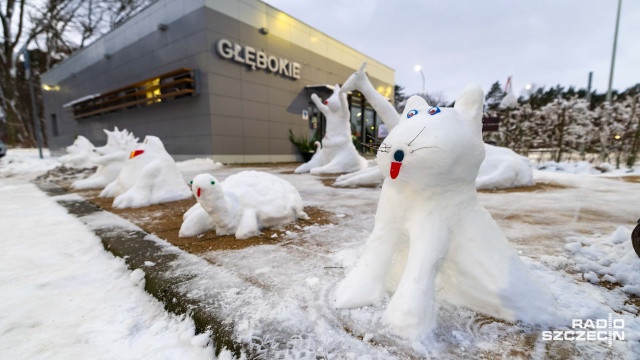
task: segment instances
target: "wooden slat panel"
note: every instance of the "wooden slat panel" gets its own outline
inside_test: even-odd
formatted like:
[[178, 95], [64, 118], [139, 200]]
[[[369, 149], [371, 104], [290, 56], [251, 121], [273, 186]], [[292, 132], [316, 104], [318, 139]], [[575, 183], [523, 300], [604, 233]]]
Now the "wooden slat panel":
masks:
[[[158, 99], [168, 99], [186, 95], [191, 95], [195, 93], [196, 85], [192, 70], [186, 68], [182, 68], [170, 72], [123, 87], [108, 92], [96, 97], [77, 103], [72, 106], [75, 119], [86, 118], [100, 114], [142, 105], [146, 106], [156, 104]], [[152, 94], [160, 90], [160, 95]], [[146, 97], [151, 93], [154, 97]]]
[[163, 99], [189, 94], [191, 94], [195, 91], [192, 89], [186, 89], [164, 94], [156, 97], [141, 99], [136, 101], [130, 102], [124, 104], [120, 104], [105, 108], [98, 109], [91, 112], [78, 115], [75, 119], [79, 119], [88, 117], [102, 113], [113, 111], [145, 103], [146, 102], [156, 102], [155, 100], [159, 99]]

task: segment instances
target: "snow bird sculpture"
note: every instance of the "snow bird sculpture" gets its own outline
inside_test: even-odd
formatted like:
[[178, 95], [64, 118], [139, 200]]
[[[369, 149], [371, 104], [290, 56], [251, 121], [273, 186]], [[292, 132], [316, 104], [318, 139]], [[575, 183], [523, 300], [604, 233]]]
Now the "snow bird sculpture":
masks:
[[397, 334], [412, 338], [422, 336], [434, 328], [436, 320], [436, 291], [445, 301], [505, 320], [548, 324], [555, 319], [556, 307], [554, 296], [537, 281], [512, 248], [496, 223], [479, 202], [475, 187], [476, 176], [485, 154], [481, 131], [481, 120], [484, 96], [482, 89], [475, 84], [466, 87], [452, 108], [431, 107], [420, 96], [411, 97], [399, 122], [380, 146], [377, 156], [379, 167], [385, 177], [377, 210], [374, 228], [356, 265], [336, 288], [334, 298], [335, 308], [355, 308], [378, 303], [387, 291], [394, 292], [382, 318]]
[[342, 173], [358, 171], [367, 167], [367, 161], [363, 157], [359, 155], [352, 141], [350, 126], [350, 115], [346, 93], [340, 91], [340, 87], [336, 84], [334, 87], [333, 94], [323, 102], [316, 94], [312, 94], [311, 98], [319, 110], [325, 115], [326, 121], [326, 132], [322, 140], [322, 147], [317, 149], [316, 152], [308, 162], [295, 169], [295, 173], [327, 174], [330, 173]]
[[99, 167], [94, 174], [85, 179], [79, 180], [73, 183], [72, 187], [76, 189], [86, 189], [103, 188], [117, 178], [129, 157], [131, 151], [138, 146], [138, 138], [124, 128], [121, 132], [116, 126], [114, 131], [103, 130], [107, 135], [107, 142], [104, 146], [93, 149], [98, 156], [94, 157], [92, 162]]
[[129, 154], [129, 158], [116, 179], [104, 188], [99, 197], [115, 197], [112, 207], [119, 208], [141, 207], [155, 204], [185, 199], [190, 197], [191, 193], [174, 160], [165, 149], [161, 140], [155, 136], [146, 136], [144, 142]]
[[[295, 221], [299, 218], [308, 219], [307, 214], [303, 210], [302, 200], [297, 190], [288, 182], [274, 175], [256, 171], [244, 171], [228, 177], [225, 181], [220, 182], [210, 174], [200, 174], [191, 181], [192, 191], [198, 202], [199, 207], [195, 205], [185, 213], [184, 221], [180, 231], [181, 236], [188, 236], [200, 229], [213, 225], [217, 235], [224, 235], [235, 234], [236, 239], [244, 239], [259, 235], [260, 229], [275, 226], [287, 224]], [[210, 221], [203, 216], [203, 210], [208, 216]]]

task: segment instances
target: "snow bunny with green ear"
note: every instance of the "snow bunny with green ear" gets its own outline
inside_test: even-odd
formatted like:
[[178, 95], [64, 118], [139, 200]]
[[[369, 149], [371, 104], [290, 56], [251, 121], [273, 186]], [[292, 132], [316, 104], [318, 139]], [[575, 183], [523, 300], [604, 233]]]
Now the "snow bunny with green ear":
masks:
[[479, 202], [475, 188], [475, 181], [485, 154], [481, 131], [484, 93], [478, 85], [468, 85], [458, 98], [453, 108], [430, 107], [420, 96], [411, 97], [399, 122], [380, 146], [376, 161], [385, 177], [377, 210], [374, 228], [356, 265], [334, 291], [336, 308], [355, 308], [374, 304], [382, 300], [387, 291], [393, 293], [382, 319], [394, 332], [413, 339], [426, 334], [436, 326], [436, 297], [455, 305], [464, 306], [484, 314], [509, 321], [522, 321], [540, 324], [552, 324], [556, 314], [556, 304], [553, 295], [539, 283], [511, 246], [492, 217]]

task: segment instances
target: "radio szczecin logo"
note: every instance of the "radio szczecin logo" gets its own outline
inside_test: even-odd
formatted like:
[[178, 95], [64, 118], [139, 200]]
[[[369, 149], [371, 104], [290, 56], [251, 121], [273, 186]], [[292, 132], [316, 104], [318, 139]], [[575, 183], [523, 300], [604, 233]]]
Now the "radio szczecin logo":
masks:
[[542, 331], [542, 341], [604, 341], [608, 343], [608, 346], [612, 346], [613, 340], [625, 340], [624, 326], [625, 327], [624, 319], [613, 319], [611, 312], [606, 319], [589, 319], [585, 320], [579, 319], [572, 319], [571, 330], [556, 330]]

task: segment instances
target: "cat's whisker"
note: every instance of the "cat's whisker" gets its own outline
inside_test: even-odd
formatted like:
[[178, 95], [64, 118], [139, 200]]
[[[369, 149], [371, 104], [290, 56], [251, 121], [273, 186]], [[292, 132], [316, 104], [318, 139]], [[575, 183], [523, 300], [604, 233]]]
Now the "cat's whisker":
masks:
[[407, 146], [410, 146], [417, 138], [426, 128], [426, 125], [416, 136], [416, 137], [407, 144]]
[[413, 153], [418, 150], [432, 148], [438, 148], [440, 147], [432, 146], [425, 146], [427, 147], [423, 147], [415, 149], [414, 149], [410, 152]]

